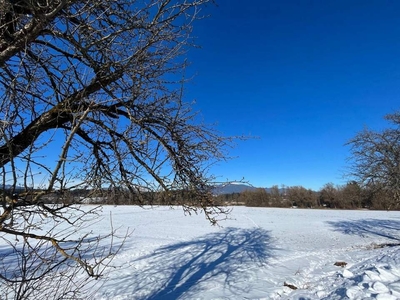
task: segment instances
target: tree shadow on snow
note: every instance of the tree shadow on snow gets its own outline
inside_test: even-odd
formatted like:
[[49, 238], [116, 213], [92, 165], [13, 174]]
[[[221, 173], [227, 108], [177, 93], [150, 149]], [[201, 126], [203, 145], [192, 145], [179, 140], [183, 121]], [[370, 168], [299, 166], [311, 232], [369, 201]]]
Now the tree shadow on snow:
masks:
[[270, 245], [271, 239], [267, 231], [259, 228], [247, 229], [228, 228], [219, 232], [207, 235], [191, 241], [187, 241], [161, 247], [152, 254], [138, 259], [134, 262], [134, 266], [146, 262], [146, 266], [128, 278], [135, 299], [158, 300], [166, 300], [184, 298], [189, 298], [195, 294], [205, 290], [223, 286], [231, 293], [238, 295], [242, 295], [249, 292], [251, 282], [255, 280], [255, 271], [264, 265], [271, 256], [272, 249]]
[[377, 219], [360, 219], [362, 220], [342, 221], [328, 221], [327, 223], [333, 227], [335, 231], [350, 235], [356, 235], [364, 237], [370, 236], [381, 237], [400, 243], [400, 221], [393, 220]]
[[[0, 242], [5, 244], [0, 246], [0, 277], [6, 278], [10, 280], [16, 280], [20, 278], [25, 271], [24, 276], [31, 277], [37, 277], [44, 272], [51, 269], [55, 272], [60, 272], [78, 264], [72, 259], [67, 260], [65, 256], [60, 253], [50, 242], [42, 241], [30, 241], [29, 245], [25, 243], [23, 239], [15, 241], [15, 237], [5, 237], [4, 235], [0, 237]], [[60, 243], [60, 246], [69, 254], [89, 263], [95, 259], [100, 259], [105, 256], [108, 252], [114, 253], [118, 251], [120, 246], [119, 241], [112, 245], [104, 243], [102, 245], [100, 242], [103, 237], [98, 236], [81, 239], [81, 241], [69, 241]], [[25, 270], [24, 265], [31, 266]], [[54, 268], [55, 265], [60, 265], [56, 268]], [[4, 280], [0, 278], [0, 283]], [[77, 249], [79, 246], [79, 252]]]

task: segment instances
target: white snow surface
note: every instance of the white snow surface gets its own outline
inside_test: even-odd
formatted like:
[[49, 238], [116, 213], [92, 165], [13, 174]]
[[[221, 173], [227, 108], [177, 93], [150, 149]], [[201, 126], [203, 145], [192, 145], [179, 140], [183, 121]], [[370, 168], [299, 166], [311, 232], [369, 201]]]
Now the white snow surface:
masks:
[[[104, 220], [96, 224], [96, 233], [109, 234], [110, 226], [109, 217], [111, 212], [113, 228], [120, 227], [119, 231], [122, 235], [128, 227], [133, 231], [112, 263], [116, 267], [97, 282], [100, 286], [94, 295], [94, 299], [107, 299], [120, 300], [124, 299], [151, 300], [194, 299], [295, 299], [304, 300], [315, 299], [400, 299], [400, 234], [400, 212], [390, 211], [354, 211], [233, 207], [228, 220], [221, 221], [218, 226], [211, 226], [203, 214], [185, 216], [182, 209], [165, 207], [143, 208], [132, 206], [103, 206]], [[344, 267], [333, 265], [337, 262], [347, 263]]]
[[[130, 227], [134, 231], [114, 261], [118, 268], [110, 272], [95, 296], [96, 299], [153, 299], [342, 299], [400, 299], [400, 249], [399, 245], [400, 212], [372, 211], [314, 210], [234, 207], [227, 221], [220, 221], [219, 226], [212, 226], [205, 220], [204, 215], [184, 216], [182, 210], [163, 207], [148, 209], [126, 206], [104, 207], [105, 216], [111, 212], [114, 226]], [[336, 261], [348, 263], [343, 267], [335, 266]], [[298, 288], [293, 289], [283, 284]]]

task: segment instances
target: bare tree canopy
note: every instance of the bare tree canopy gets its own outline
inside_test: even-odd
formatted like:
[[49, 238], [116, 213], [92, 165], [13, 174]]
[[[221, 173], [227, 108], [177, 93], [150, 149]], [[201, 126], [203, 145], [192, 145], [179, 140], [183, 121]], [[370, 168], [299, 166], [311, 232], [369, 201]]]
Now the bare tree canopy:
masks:
[[[4, 173], [11, 174], [25, 187], [36, 186], [33, 172], [40, 172], [46, 179], [47, 191], [66, 189], [73, 184], [101, 188], [113, 186], [129, 188], [134, 193], [144, 188], [205, 190], [208, 183], [207, 166], [225, 156], [220, 150], [226, 145], [227, 140], [217, 135], [212, 128], [195, 123], [195, 116], [190, 110], [190, 106], [182, 101], [183, 72], [186, 64], [183, 54], [192, 43], [190, 36], [193, 21], [199, 17], [200, 9], [208, 0], [192, 1], [61, 1], [2, 1], [0, 40], [0, 80], [1, 96], [0, 119], [1, 123], [0, 164]], [[46, 159], [46, 149], [55, 149], [52, 144], [60, 149], [56, 162]], [[12, 167], [18, 162], [19, 168]]]
[[355, 177], [364, 186], [377, 191], [383, 191], [392, 199], [391, 204], [387, 208], [400, 203], [400, 112], [386, 115], [385, 119], [391, 123], [390, 127], [379, 132], [366, 129], [359, 133], [347, 143], [351, 146], [351, 170], [350, 175]]
[[[151, 0], [147, 1], [117, 0], [76, 1], [72, 0], [0, 0], [0, 166], [2, 198], [2, 208], [0, 216], [0, 232], [22, 238], [23, 248], [12, 243], [16, 254], [31, 259], [29, 249], [35, 249], [36, 261], [45, 261], [43, 247], [50, 247], [64, 258], [55, 257], [45, 270], [39, 269], [19, 280], [1, 274], [1, 278], [10, 282], [26, 282], [28, 277], [33, 280], [54, 269], [65, 259], [75, 262], [94, 278], [97, 264], [92, 265], [85, 260], [78, 248], [64, 248], [64, 243], [70, 241], [67, 236], [57, 236], [58, 220], [73, 225], [82, 224], [80, 214], [87, 216], [87, 211], [78, 209], [72, 217], [67, 212], [72, 208], [68, 193], [78, 188], [88, 189], [95, 194], [104, 190], [122, 189], [129, 192], [140, 205], [140, 194], [146, 191], [186, 191], [192, 202], [181, 203], [188, 211], [200, 209], [213, 221], [212, 214], [215, 210], [209, 188], [212, 178], [208, 173], [210, 165], [225, 158], [224, 148], [230, 140], [221, 137], [211, 128], [200, 123], [188, 104], [183, 99], [184, 70], [186, 66], [185, 53], [193, 44], [191, 34], [193, 22], [203, 16], [200, 9], [211, 0]], [[48, 233], [37, 231], [37, 221], [48, 216], [55, 222]], [[59, 206], [49, 205], [42, 199], [56, 199]], [[32, 246], [32, 240], [39, 240], [42, 244]], [[18, 190], [19, 196], [10, 196]], [[76, 244], [82, 247], [83, 239]]]

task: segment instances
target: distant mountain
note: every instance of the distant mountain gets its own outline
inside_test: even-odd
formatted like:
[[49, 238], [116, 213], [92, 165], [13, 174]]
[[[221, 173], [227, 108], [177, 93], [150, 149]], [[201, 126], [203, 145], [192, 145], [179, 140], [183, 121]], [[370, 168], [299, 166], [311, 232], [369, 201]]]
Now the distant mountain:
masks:
[[[4, 187], [5, 190], [9, 190], [13, 188], [13, 186], [11, 185], [6, 184], [5, 186], [0, 185], [0, 189], [2, 189]], [[16, 185], [15, 190], [24, 190], [24, 187], [18, 186], [17, 187]]]
[[[246, 191], [253, 191], [259, 188], [260, 187], [255, 187], [248, 184], [241, 183], [237, 183], [233, 182], [235, 183], [230, 183], [218, 185], [214, 187], [213, 192], [214, 195], [229, 194], [236, 193], [240, 193]], [[279, 188], [279, 192], [282, 193], [286, 192], [284, 188]], [[271, 192], [271, 188], [265, 188], [265, 190], [269, 193]]]
[[226, 184], [222, 184], [215, 187], [214, 186], [213, 194], [218, 195], [223, 194], [240, 193], [245, 191], [249, 191], [256, 190], [257, 188], [252, 186], [240, 183], [228, 183]]

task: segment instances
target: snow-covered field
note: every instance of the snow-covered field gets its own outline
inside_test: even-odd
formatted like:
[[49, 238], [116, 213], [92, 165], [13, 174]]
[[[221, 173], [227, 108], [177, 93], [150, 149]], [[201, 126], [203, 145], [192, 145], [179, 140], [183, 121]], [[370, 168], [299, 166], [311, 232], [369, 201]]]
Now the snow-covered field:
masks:
[[[119, 267], [109, 273], [94, 298], [100, 299], [237, 299], [400, 299], [400, 248], [393, 245], [400, 242], [400, 212], [282, 209], [234, 207], [229, 220], [220, 222], [220, 227], [210, 226], [203, 216], [184, 216], [182, 210], [160, 207], [152, 209], [124, 206], [114, 207], [107, 205], [104, 209], [105, 220], [97, 225], [98, 230], [110, 230], [107, 222], [111, 210], [114, 227], [122, 226], [121, 230], [129, 226], [134, 231], [113, 263]], [[335, 262], [346, 262], [346, 267], [335, 266]], [[390, 244], [382, 248], [380, 244]]]
[[[181, 208], [157, 207], [152, 209], [129, 206], [104, 206], [100, 217], [95, 224], [85, 229], [104, 236], [111, 232], [110, 214], [113, 228], [119, 228], [118, 235], [123, 237], [128, 229], [132, 232], [120, 251], [112, 262], [113, 266], [105, 276], [96, 281], [97, 285], [88, 289], [94, 299], [128, 300], [227, 299], [400, 299], [400, 240], [400, 212], [370, 211], [313, 210], [233, 207], [228, 220], [221, 221], [219, 226], [211, 226], [203, 215], [185, 216]], [[114, 239], [115, 247], [122, 240]], [[2, 244], [3, 254], [8, 245]], [[336, 267], [335, 262], [344, 265]], [[94, 206], [83, 206], [88, 209]]]

